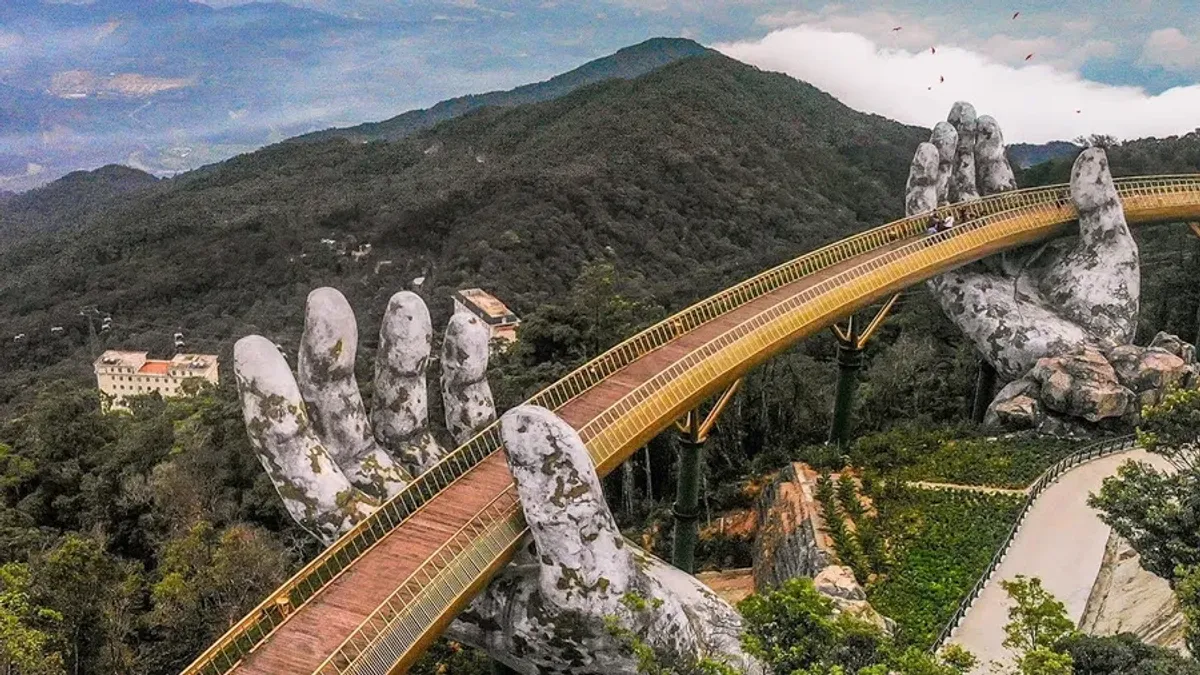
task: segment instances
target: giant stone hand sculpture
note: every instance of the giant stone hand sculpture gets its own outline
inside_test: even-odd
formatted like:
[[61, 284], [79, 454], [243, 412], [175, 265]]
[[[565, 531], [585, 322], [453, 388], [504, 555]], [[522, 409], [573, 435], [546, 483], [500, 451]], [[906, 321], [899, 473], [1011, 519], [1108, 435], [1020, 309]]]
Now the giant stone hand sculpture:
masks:
[[[948, 317], [961, 329], [1002, 379], [1013, 381], [998, 394], [989, 411], [989, 422], [1042, 427], [1044, 431], [1079, 430], [1078, 420], [1094, 423], [1107, 418], [1133, 419], [1140, 403], [1156, 399], [1168, 385], [1186, 382], [1194, 377], [1194, 357], [1176, 337], [1160, 334], [1148, 350], [1131, 346], [1137, 328], [1140, 276], [1138, 249], [1130, 231], [1102, 148], [1085, 148], [1073, 166], [1070, 192], [1079, 214], [1079, 235], [1007, 252], [935, 277], [927, 284]], [[1016, 188], [1015, 178], [1005, 156], [1001, 129], [991, 116], [977, 116], [970, 103], [957, 102], [946, 121], [936, 124], [929, 142], [920, 144], [912, 162], [906, 194], [907, 215], [918, 215], [948, 204], [963, 203]]]
[[[622, 537], [602, 495], [600, 483], [585, 447], [575, 430], [545, 408], [521, 405], [501, 417], [501, 432], [532, 540], [455, 621], [448, 634], [527, 674], [638, 673], [638, 661], [619, 632], [634, 635], [667, 659], [680, 664], [711, 657], [751, 674], [763, 669], [740, 649], [741, 616], [694, 578], [641, 551]], [[397, 293], [390, 301], [381, 328], [370, 423], [353, 374], [357, 339], [355, 317], [346, 299], [335, 289], [323, 288], [310, 293], [296, 381], [275, 345], [261, 336], [246, 336], [235, 345], [235, 370], [251, 442], [294, 519], [327, 544], [443, 456], [427, 425], [425, 375], [433, 332], [425, 302], [411, 292]], [[489, 332], [474, 315], [459, 313], [451, 319], [443, 340], [441, 385], [448, 429], [459, 444], [495, 418], [486, 376]]]

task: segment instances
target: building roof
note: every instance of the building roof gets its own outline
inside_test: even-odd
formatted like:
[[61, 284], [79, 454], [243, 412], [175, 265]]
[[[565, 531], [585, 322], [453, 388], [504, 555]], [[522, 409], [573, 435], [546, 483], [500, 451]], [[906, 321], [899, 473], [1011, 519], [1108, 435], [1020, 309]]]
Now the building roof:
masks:
[[170, 366], [170, 362], [157, 360], [147, 360], [138, 371], [140, 373], [166, 375]]
[[501, 301], [489, 293], [479, 288], [458, 290], [457, 295], [462, 301], [489, 324], [500, 323], [504, 321], [513, 322], [519, 321], [517, 316]]
[[174, 370], [186, 369], [195, 371], [207, 369], [217, 363], [218, 355], [202, 354], [177, 354], [168, 360], [146, 358], [148, 352], [138, 351], [106, 350], [95, 362], [95, 367], [120, 367], [136, 369], [140, 373], [165, 375]]

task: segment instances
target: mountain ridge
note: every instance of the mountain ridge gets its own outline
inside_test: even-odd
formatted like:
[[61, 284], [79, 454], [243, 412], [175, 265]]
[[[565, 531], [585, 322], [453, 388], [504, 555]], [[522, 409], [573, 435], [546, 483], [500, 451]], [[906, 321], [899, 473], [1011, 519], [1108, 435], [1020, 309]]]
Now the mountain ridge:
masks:
[[[170, 334], [181, 329], [195, 347], [227, 355], [233, 340], [253, 331], [287, 344], [298, 337], [305, 295], [313, 288], [330, 284], [346, 292], [361, 322], [360, 334], [371, 336], [387, 298], [418, 276], [428, 278], [423, 291], [438, 322], [449, 314], [449, 295], [459, 287], [482, 285], [524, 316], [556, 300], [588, 262], [610, 261], [645, 294], [668, 307], [678, 307], [801, 252], [901, 215], [901, 194], [913, 148], [930, 132], [851, 110], [826, 93], [783, 74], [769, 73], [714, 53], [673, 62], [638, 78], [588, 84], [554, 100], [507, 108], [483, 108], [398, 141], [362, 144], [338, 138], [309, 143], [282, 143], [156, 183], [89, 214], [85, 222], [27, 238], [0, 252], [0, 325], [29, 337], [21, 343], [0, 335], [0, 405], [21, 393], [32, 380], [60, 374], [89, 378], [87, 332], [78, 307], [94, 306], [114, 317], [106, 347], [170, 348]], [[343, 253], [371, 243], [371, 254], [358, 262]], [[51, 337], [49, 325], [63, 325], [66, 331]]]
[[484, 107], [507, 107], [550, 100], [566, 94], [580, 87], [610, 79], [632, 79], [684, 58], [714, 53], [711, 49], [685, 38], [656, 37], [621, 49], [610, 55], [589, 61], [578, 67], [543, 81], [523, 85], [510, 89], [462, 96], [442, 101], [428, 108], [408, 111], [386, 120], [365, 123], [350, 127], [329, 129], [302, 135], [289, 140], [299, 142], [310, 142], [340, 137], [359, 142], [374, 140], [396, 140]]

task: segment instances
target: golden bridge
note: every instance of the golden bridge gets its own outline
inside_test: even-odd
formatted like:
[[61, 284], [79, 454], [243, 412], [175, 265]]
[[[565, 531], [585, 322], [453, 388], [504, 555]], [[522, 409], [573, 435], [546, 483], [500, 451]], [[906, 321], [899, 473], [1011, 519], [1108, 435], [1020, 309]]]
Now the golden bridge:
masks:
[[[551, 408], [580, 433], [602, 477], [675, 421], [691, 414], [704, 400], [734, 385], [750, 369], [838, 320], [938, 274], [1007, 249], [1067, 234], [1078, 217], [1065, 184], [1010, 192], [939, 209], [954, 212], [960, 225], [939, 234], [925, 235], [928, 215], [907, 218], [849, 237], [757, 275], [696, 304], [626, 340], [535, 395], [528, 403]], [[332, 545], [237, 623], [183, 672], [187, 675], [252, 674], [379, 674], [404, 672], [521, 546], [527, 528], [503, 452], [498, 425], [494, 423], [451, 453]], [[1130, 225], [1200, 220], [1200, 175], [1118, 179], [1116, 183]]]

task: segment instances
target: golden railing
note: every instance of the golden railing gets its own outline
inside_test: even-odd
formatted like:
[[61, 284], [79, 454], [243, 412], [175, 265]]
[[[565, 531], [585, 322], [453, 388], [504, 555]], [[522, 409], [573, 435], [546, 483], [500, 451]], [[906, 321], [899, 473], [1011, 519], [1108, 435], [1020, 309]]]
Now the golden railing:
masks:
[[[704, 397], [804, 335], [888, 293], [996, 251], [1052, 236], [1077, 217], [1066, 184], [1010, 192], [938, 210], [955, 212], [959, 227], [897, 246], [924, 231], [928, 215], [907, 218], [855, 235], [766, 271], [694, 305], [626, 340], [530, 398], [531, 404], [557, 409], [624, 367], [678, 337], [753, 300], [815, 273], [891, 246], [896, 247], [793, 295], [702, 345], [622, 398], [579, 430], [601, 475]], [[390, 669], [409, 663], [517, 547], [525, 530], [518, 503], [512, 503], [500, 515], [494, 510], [479, 514], [463, 532], [481, 533], [457, 554], [434, 556], [410, 578], [425, 578], [443, 604], [439, 615], [430, 615], [428, 604], [399, 605], [394, 594], [322, 665], [321, 673], [389, 672], [376, 666], [390, 660]], [[233, 627], [184, 672], [216, 675], [227, 671], [293, 613], [398, 524], [488, 456], [502, 448], [495, 422], [451, 453], [368, 518], [364, 519]], [[1128, 222], [1157, 222], [1200, 217], [1200, 177], [1189, 175], [1116, 180]]]

